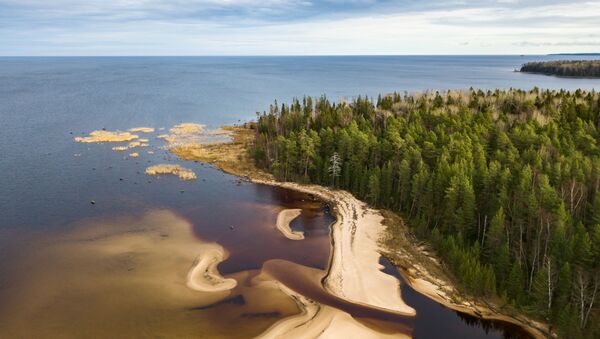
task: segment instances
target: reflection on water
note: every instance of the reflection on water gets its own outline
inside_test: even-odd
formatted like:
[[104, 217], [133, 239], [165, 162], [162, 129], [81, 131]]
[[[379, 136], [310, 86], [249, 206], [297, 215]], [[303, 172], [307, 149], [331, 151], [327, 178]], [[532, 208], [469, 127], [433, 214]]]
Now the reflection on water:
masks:
[[[402, 284], [402, 297], [417, 310], [417, 317], [413, 319], [355, 305], [325, 292], [318, 281], [303, 273], [310, 267], [322, 273], [327, 268], [330, 252], [329, 226], [334, 220], [328, 207], [309, 195], [280, 188], [247, 183], [202, 164], [187, 162], [198, 174], [199, 180], [184, 183], [173, 177], [147, 178], [137, 172], [160, 155], [145, 155], [136, 161], [115, 157], [113, 165], [104, 164], [106, 174], [96, 178], [94, 168], [86, 171], [93, 190], [78, 193], [94, 197], [98, 204], [78, 209], [63, 205], [53, 225], [31, 232], [8, 229], [0, 232], [0, 319], [0, 332], [15, 336], [39, 336], [52, 337], [57, 335], [126, 337], [148, 334], [170, 336], [245, 337], [258, 335], [276, 322], [299, 311], [295, 303], [280, 291], [255, 283], [254, 279], [266, 263], [272, 274], [291, 288], [308, 297], [349, 313], [363, 325], [388, 333], [412, 333], [415, 338], [458, 337], [518, 337], [520, 332], [512, 325], [499, 322], [480, 321], [445, 308]], [[238, 281], [238, 286], [229, 294], [204, 295], [190, 290], [185, 286], [186, 275], [197, 256], [197, 245], [203, 242], [217, 242], [229, 252], [229, 258], [217, 267], [222, 274]], [[299, 208], [303, 213], [290, 224], [294, 230], [303, 231], [306, 237], [303, 241], [289, 241], [275, 227], [277, 213], [286, 208]], [[104, 187], [102, 182], [115, 173], [119, 180]], [[60, 219], [80, 218], [77, 222], [60, 227]], [[86, 155], [103, 152], [104, 145], [98, 145]], [[402, 278], [384, 261], [387, 273]], [[163, 154], [162, 162], [182, 163]], [[188, 229], [187, 233], [176, 232], [177, 227]], [[156, 214], [155, 209], [170, 211]]]
[[[330, 250], [329, 225], [333, 219], [327, 207], [308, 196], [286, 190], [246, 183], [204, 164], [180, 161], [160, 147], [156, 133], [149, 133], [150, 147], [139, 150], [139, 158], [133, 159], [111, 150], [112, 145], [88, 145], [73, 142], [73, 138], [103, 127], [113, 130], [137, 126], [166, 127], [185, 121], [203, 122], [213, 127], [252, 118], [255, 111], [265, 110], [273, 100], [288, 101], [295, 96], [327, 94], [331, 99], [363, 93], [371, 96], [392, 91], [481, 87], [595, 88], [597, 81], [548, 77], [511, 72], [523, 62], [555, 56], [458, 56], [446, 57], [187, 58], [13, 58], [0, 61], [0, 172], [0, 334], [21, 337], [35, 333], [45, 336], [61, 333], [82, 336], [190, 336], [201, 337], [232, 336], [236, 333], [257, 334], [282, 317], [297, 311], [291, 303], [265, 304], [248, 279], [269, 260], [280, 259], [321, 270], [327, 267]], [[163, 246], [174, 240], [152, 232], [126, 233], [143, 219], [157, 209], [171, 211], [170, 223], [191, 225], [193, 235], [187, 240], [218, 242], [230, 252], [230, 258], [218, 266], [221, 273], [234, 275], [240, 286], [234, 298], [208, 308], [181, 283], [194, 258], [194, 251], [176, 255]], [[415, 337], [500, 337], [519, 333], [504, 324], [481, 322], [455, 313], [419, 295], [403, 284], [403, 296], [419, 311], [413, 333]], [[180, 164], [198, 174], [198, 181], [184, 183], [173, 177], [148, 177], [143, 173], [147, 166], [160, 163]], [[285, 208], [302, 208], [302, 215], [291, 224], [292, 229], [305, 231], [305, 241], [289, 241], [275, 229], [276, 213]], [[67, 236], [100, 226], [105, 231], [119, 224], [120, 236], [77, 243]], [[105, 247], [115, 239], [138, 239], [137, 245]], [[260, 290], [280, 300], [275, 291]]]
[[[0, 287], [0, 332], [11, 337], [135, 337], [148, 335], [174, 337], [251, 337], [261, 333], [277, 320], [298, 313], [296, 303], [280, 291], [268, 286], [253, 286], [250, 277], [257, 274], [249, 269], [261, 267], [263, 258], [296, 256], [296, 261], [304, 265], [311, 265], [315, 257], [302, 255], [301, 247], [277, 245], [280, 236], [274, 223], [280, 205], [262, 205], [261, 209], [229, 206], [232, 215], [260, 222], [238, 223], [236, 229], [220, 228], [221, 233], [212, 228], [211, 235], [222, 240], [228, 237], [232, 255], [227, 261], [230, 268], [235, 268], [228, 277], [238, 280], [238, 286], [232, 291], [210, 293], [193, 291], [185, 285], [187, 274], [197, 256], [200, 245], [213, 240], [193, 236], [203, 234], [201, 225], [192, 225], [187, 218], [166, 210], [109, 218], [94, 218], [82, 221], [63, 234], [51, 234], [23, 235], [17, 246], [4, 246], [5, 237], [0, 247], [5, 249], [4, 263], [12, 263], [0, 273], [5, 279]], [[299, 223], [299, 227], [307, 226], [321, 230], [308, 234], [306, 243], [316, 248], [322, 243], [319, 267], [327, 261], [329, 248], [327, 227], [333, 218], [322, 211], [323, 207], [306, 196], [291, 194], [283, 203], [291, 206], [306, 208], [307, 213]], [[263, 249], [263, 242], [254, 239], [266, 239], [274, 245]], [[293, 204], [298, 197], [306, 201]], [[189, 216], [201, 214], [188, 211]]]
[[529, 334], [516, 325], [502, 321], [481, 319], [476, 317], [447, 308], [427, 297], [417, 292], [407, 284], [399, 272], [397, 268], [386, 259], [382, 257], [379, 262], [385, 267], [384, 272], [394, 276], [401, 281], [401, 289], [402, 297], [406, 303], [417, 311], [417, 315], [415, 321], [415, 327], [413, 333], [413, 338], [417, 339], [422, 338], [516, 338], [532, 338]]

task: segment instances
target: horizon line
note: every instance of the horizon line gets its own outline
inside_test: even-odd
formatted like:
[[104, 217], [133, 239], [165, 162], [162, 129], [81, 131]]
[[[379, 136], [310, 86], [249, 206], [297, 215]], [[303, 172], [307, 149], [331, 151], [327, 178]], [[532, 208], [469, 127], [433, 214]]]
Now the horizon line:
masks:
[[541, 54], [519, 53], [515, 53], [497, 54], [493, 53], [475, 54], [466, 53], [446, 54], [154, 54], [142, 55], [128, 54], [98, 55], [79, 54], [68, 55], [53, 54], [43, 55], [0, 55], [0, 58], [12, 58], [29, 57], [27, 58], [44, 57], [383, 57], [406, 56], [539, 56], [562, 55], [600, 56], [600, 52], [583, 52], [579, 53], [545, 53]]

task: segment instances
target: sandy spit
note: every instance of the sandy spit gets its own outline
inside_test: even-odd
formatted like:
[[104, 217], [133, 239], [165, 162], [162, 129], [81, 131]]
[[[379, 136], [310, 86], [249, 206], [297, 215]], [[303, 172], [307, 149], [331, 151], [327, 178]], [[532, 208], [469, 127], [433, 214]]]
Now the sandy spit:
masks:
[[375, 210], [371, 209], [364, 203], [355, 198], [348, 192], [330, 189], [315, 185], [304, 185], [288, 182], [280, 182], [256, 179], [251, 181], [256, 183], [277, 186], [315, 195], [331, 204], [334, 210], [337, 220], [332, 226], [333, 247], [329, 270], [324, 280], [324, 287], [331, 293], [352, 302], [378, 307], [404, 315], [412, 316], [416, 315], [416, 311], [405, 303], [401, 297], [399, 281], [395, 278], [382, 272], [383, 267], [379, 263], [380, 256], [379, 249], [379, 240], [383, 235], [385, 229], [382, 223], [383, 217]]
[[[300, 310], [299, 314], [285, 318], [274, 324], [258, 338], [395, 338], [409, 338], [410, 329], [400, 324], [394, 328], [390, 328], [384, 333], [366, 325], [360, 319], [357, 309], [364, 311], [386, 311], [347, 302], [330, 294], [323, 289], [320, 282], [325, 272], [317, 269], [307, 267], [283, 260], [274, 259], [265, 263], [262, 268], [261, 275], [267, 277], [276, 283], [281, 291], [294, 300]], [[352, 307], [357, 314], [353, 317], [347, 312]], [[337, 301], [341, 301], [342, 305], [331, 306]]]
[[189, 288], [197, 291], [208, 292], [215, 292], [231, 290], [236, 287], [237, 283], [235, 279], [227, 279], [221, 276], [217, 269], [217, 265], [226, 259], [227, 255], [223, 247], [217, 244], [204, 244], [199, 247], [200, 254], [198, 256], [192, 268], [188, 274], [186, 284]]
[[304, 236], [303, 232], [299, 231], [293, 231], [290, 226], [291, 221], [297, 218], [301, 213], [301, 209], [286, 209], [281, 211], [280, 211], [277, 218], [276, 225], [279, 231], [287, 238], [291, 240], [303, 240]]

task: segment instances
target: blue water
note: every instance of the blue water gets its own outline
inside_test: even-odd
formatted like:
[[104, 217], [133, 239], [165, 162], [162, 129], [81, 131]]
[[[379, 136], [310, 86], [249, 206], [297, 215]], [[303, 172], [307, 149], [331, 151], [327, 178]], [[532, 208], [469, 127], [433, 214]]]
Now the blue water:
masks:
[[[71, 142], [73, 137], [99, 128], [124, 129], [134, 126], [168, 127], [181, 122], [195, 121], [214, 127], [252, 119], [257, 111], [263, 111], [276, 99], [282, 102], [306, 95], [326, 95], [333, 100], [362, 94], [371, 96], [394, 91], [420, 91], [428, 89], [458, 89], [471, 87], [488, 89], [513, 87], [527, 89], [537, 86], [543, 88], [600, 88], [600, 79], [571, 79], [514, 72], [522, 63], [533, 60], [560, 59], [560, 56], [433, 56], [358, 57], [148, 57], [0, 58], [0, 217], [0, 227], [47, 224], [52, 217], [68, 218], [69, 210], [87, 207], [88, 197], [81, 194], [92, 185], [101, 185], [106, 192], [118, 192], [122, 190], [120, 183], [111, 184], [115, 174], [97, 170], [93, 177], [83, 174], [85, 169], [93, 167], [101, 168], [109, 161], [96, 155], [87, 159], [74, 159], [74, 155], [88, 148]], [[106, 157], [117, 158], [121, 155], [104, 152]]]
[[[180, 122], [201, 122], [213, 127], [252, 119], [257, 111], [263, 111], [276, 99], [282, 102], [306, 95], [325, 95], [334, 100], [361, 94], [370, 96], [395, 91], [419, 91], [428, 89], [507, 88], [599, 88], [600, 80], [588, 79], [571, 79], [514, 72], [522, 63], [533, 60], [560, 59], [560, 56], [435, 56], [358, 57], [202, 57], [0, 58], [0, 228], [22, 225], [33, 226], [47, 223], [49, 218], [63, 217], [68, 219], [69, 213], [65, 206], [72, 210], [83, 208], [89, 201], [82, 193], [92, 185], [101, 184], [106, 191], [120, 191], [123, 187], [117, 183], [111, 188], [112, 174], [96, 171], [93, 178], [81, 174], [90, 167], [102, 167], [106, 159], [74, 159], [73, 155], [87, 148], [72, 142], [73, 136], [104, 127], [110, 130], [141, 126], [168, 127]], [[107, 157], [120, 157], [105, 151]]]
[[[287, 102], [295, 97], [327, 95], [332, 100], [359, 95], [373, 96], [391, 92], [476, 88], [489, 89], [501, 88], [600, 89], [600, 80], [562, 78], [513, 72], [525, 61], [559, 59], [560, 56], [388, 56], [382, 57], [142, 57], [70, 58], [0, 58], [0, 241], [11, 241], [9, 231], [51, 232], [68, 227], [81, 218], [108, 216], [163, 207], [176, 209], [191, 221], [199, 235], [237, 249], [222, 267], [226, 273], [255, 267], [277, 253], [285, 253], [288, 243], [279, 244], [269, 253], [262, 254], [243, 246], [251, 235], [223, 236], [223, 229], [243, 224], [255, 205], [281, 206], [295, 201], [281, 192], [251, 184], [240, 184], [236, 178], [222, 173], [208, 165], [180, 161], [164, 150], [153, 146], [154, 155], [148, 155], [143, 148], [139, 159], [127, 159], [124, 154], [111, 151], [112, 145], [74, 143], [73, 138], [97, 129], [122, 130], [137, 126], [169, 127], [182, 122], [198, 122], [214, 127], [251, 120], [258, 111], [267, 110], [272, 101]], [[303, 226], [317, 230], [303, 263], [320, 268], [326, 260], [323, 243], [328, 245], [325, 217], [316, 213], [301, 220]], [[173, 177], [154, 178], [143, 175], [146, 166], [161, 162], [183, 163], [198, 174], [199, 180], [185, 183]], [[228, 204], [243, 206], [240, 215], [231, 215]], [[258, 246], [274, 247], [268, 240], [263, 244], [256, 239]], [[3, 262], [2, 246], [0, 244], [0, 276]], [[150, 136], [152, 145], [158, 145], [155, 139], [157, 133]], [[447, 326], [462, 326], [460, 320]]]

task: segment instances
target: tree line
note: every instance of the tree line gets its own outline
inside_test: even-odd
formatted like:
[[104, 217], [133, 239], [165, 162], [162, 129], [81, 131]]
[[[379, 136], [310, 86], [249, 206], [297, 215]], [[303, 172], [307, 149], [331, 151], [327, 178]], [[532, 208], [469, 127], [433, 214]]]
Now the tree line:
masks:
[[272, 104], [268, 112], [258, 114], [256, 125], [256, 142], [252, 152], [257, 165], [271, 172], [279, 179], [333, 186], [347, 190], [374, 206], [395, 211], [406, 219], [415, 234], [431, 243], [447, 265], [467, 289], [477, 295], [500, 299], [516, 308], [545, 319], [566, 338], [591, 338], [600, 336], [600, 315], [598, 309], [600, 283], [600, 95], [592, 91], [552, 91], [535, 89], [528, 91], [514, 89], [489, 91], [474, 90], [418, 93], [394, 93], [373, 99], [358, 97], [351, 102], [333, 102], [325, 97], [294, 100], [288, 105]]
[[600, 77], [600, 60], [561, 60], [559, 61], [529, 62], [523, 65], [519, 71], [523, 72], [540, 73], [544, 74], [561, 76], [576, 77]]

